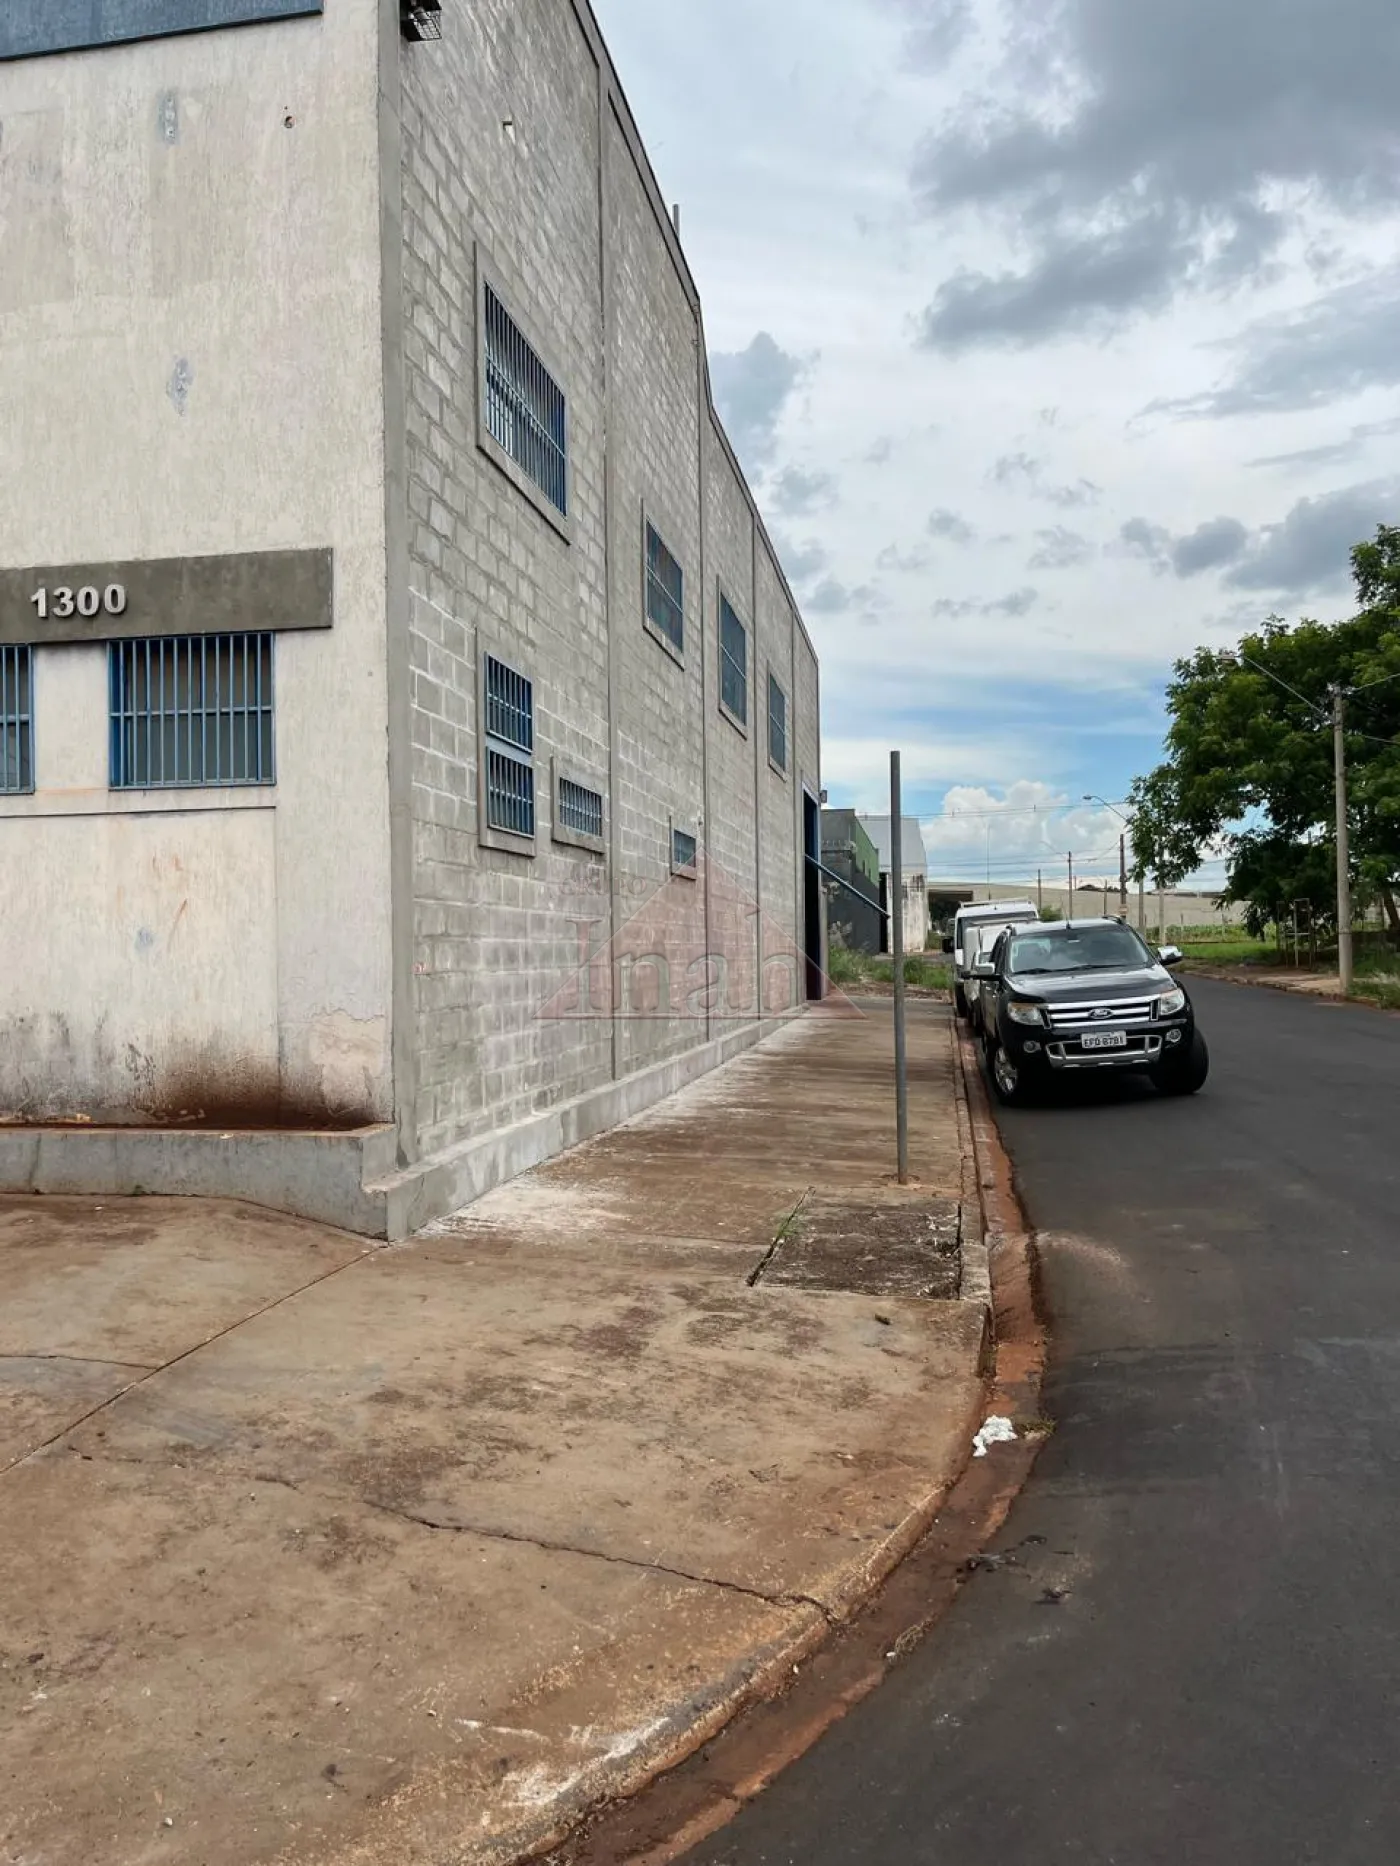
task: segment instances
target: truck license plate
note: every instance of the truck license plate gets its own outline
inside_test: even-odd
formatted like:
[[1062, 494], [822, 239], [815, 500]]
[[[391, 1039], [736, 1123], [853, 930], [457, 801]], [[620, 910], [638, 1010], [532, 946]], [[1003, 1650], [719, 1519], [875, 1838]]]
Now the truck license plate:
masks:
[[1127, 1033], [1122, 1031], [1090, 1032], [1083, 1035], [1081, 1041], [1084, 1050], [1103, 1050], [1124, 1048], [1127, 1044]]

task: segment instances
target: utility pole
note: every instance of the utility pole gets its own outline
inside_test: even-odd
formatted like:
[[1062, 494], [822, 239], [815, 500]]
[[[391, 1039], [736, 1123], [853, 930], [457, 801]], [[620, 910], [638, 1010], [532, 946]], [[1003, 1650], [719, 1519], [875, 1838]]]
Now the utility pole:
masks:
[[1067, 854], [1068, 894], [1066, 920], [1073, 920], [1073, 900], [1074, 882], [1073, 853], [1071, 849]]
[[1120, 875], [1119, 879], [1120, 911], [1122, 917], [1126, 922], [1127, 914], [1127, 877], [1126, 854], [1126, 831], [1120, 834]]
[[1350, 996], [1354, 980], [1351, 893], [1350, 889], [1347, 784], [1344, 741], [1345, 707], [1345, 691], [1339, 685], [1332, 688], [1336, 801], [1336, 844], [1338, 951], [1341, 988], [1344, 996]]
[[904, 965], [901, 764], [900, 752], [896, 750], [890, 753], [891, 862], [891, 925], [894, 977], [894, 1028], [895, 1050], [898, 1184], [908, 1184], [908, 1099], [906, 1037], [906, 1007]]
[[1037, 891], [1037, 907], [1038, 911], [1043, 910], [1043, 889], [1042, 870], [1038, 868], [1036, 881]]

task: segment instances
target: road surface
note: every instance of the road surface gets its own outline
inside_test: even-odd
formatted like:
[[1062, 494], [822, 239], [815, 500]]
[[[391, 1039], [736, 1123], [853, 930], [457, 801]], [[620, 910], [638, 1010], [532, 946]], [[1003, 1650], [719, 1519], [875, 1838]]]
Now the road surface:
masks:
[[888, 1681], [732, 1824], [686, 1856], [690, 1866], [980, 1866], [1395, 1866], [1400, 1848], [1400, 1020], [1370, 1010], [1295, 1000], [1281, 993], [1202, 981], [1192, 991], [1214, 1058], [1210, 1084], [1196, 1100], [1166, 1101], [1126, 1084], [1096, 1085], [1065, 1107], [1007, 1113], [1001, 1124], [1042, 1249], [1054, 1338], [1045, 1409], [1057, 1426], [994, 1549], [1015, 1559], [972, 1576], [950, 1616]]

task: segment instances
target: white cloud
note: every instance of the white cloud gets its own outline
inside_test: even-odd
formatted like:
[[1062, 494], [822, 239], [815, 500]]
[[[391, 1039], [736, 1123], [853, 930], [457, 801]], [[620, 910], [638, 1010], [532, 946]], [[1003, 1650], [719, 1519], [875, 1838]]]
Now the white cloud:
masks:
[[1059, 880], [1067, 874], [1067, 854], [1074, 850], [1077, 879], [1117, 878], [1119, 839], [1124, 825], [1111, 810], [1073, 798], [1066, 790], [1035, 779], [1021, 779], [1003, 788], [959, 785], [947, 792], [941, 813], [923, 820], [923, 834], [930, 858], [930, 873], [945, 879], [1029, 879], [1041, 868], [1048, 879]]
[[[1324, 496], [1389, 475], [1400, 371], [1387, 344], [1399, 216], [1393, 193], [1360, 183], [1392, 161], [1390, 101], [1400, 86], [1400, 17], [1389, 0], [1294, 0], [1287, 27], [1256, 41], [1220, 0], [1167, 0], [1143, 10], [1116, 0], [832, 0], [815, 9], [792, 0], [712, 0], [702, 9], [657, 8], [653, 0], [594, 0], [668, 199], [683, 203], [684, 244], [703, 296], [711, 351], [747, 360], [748, 407], [765, 448], [770, 504], [789, 504], [822, 668], [826, 778], [878, 809], [883, 741], [900, 739], [929, 786], [974, 783], [1001, 795], [1024, 778], [1117, 796], [1157, 750], [1140, 726], [1106, 750], [1086, 727], [1071, 766], [1045, 715], [1022, 732], [1008, 730], [993, 699], [935, 732], [906, 719], [943, 703], [971, 667], [1062, 696], [1064, 715], [1082, 722], [1084, 697], [1166, 679], [1172, 659], [1266, 615], [1302, 562], [1327, 614], [1343, 613], [1347, 587], [1323, 575], [1352, 513]], [[1216, 31], [1248, 91], [1237, 110], [1199, 80], [1199, 47]], [[1269, 98], [1350, 92], [1364, 78], [1364, 109], [1294, 123]], [[1355, 7], [1375, 14], [1363, 62], [1341, 42]], [[961, 278], [983, 291], [996, 345], [976, 340], [977, 291], [939, 292]], [[1051, 159], [1019, 173], [1014, 124]], [[919, 348], [922, 317], [942, 302], [941, 348]], [[1043, 83], [1025, 80], [1028, 28], [1035, 28]], [[1207, 143], [1181, 126], [1181, 95], [1206, 122]], [[1145, 549], [1125, 551], [1122, 528], [1143, 514]], [[947, 211], [924, 217], [928, 188], [941, 189]]]

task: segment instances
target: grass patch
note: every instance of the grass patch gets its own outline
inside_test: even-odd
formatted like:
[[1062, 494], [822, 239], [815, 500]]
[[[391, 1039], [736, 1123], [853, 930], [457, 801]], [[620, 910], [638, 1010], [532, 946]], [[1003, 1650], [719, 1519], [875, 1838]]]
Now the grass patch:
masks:
[[1273, 943], [1252, 939], [1242, 935], [1234, 938], [1227, 937], [1198, 940], [1182, 939], [1178, 941], [1187, 960], [1214, 965], [1265, 965], [1283, 963]]
[[[866, 985], [892, 987], [894, 976], [893, 960], [887, 955], [870, 955], [832, 947], [828, 964], [828, 976], [833, 984], [848, 989]], [[952, 968], [948, 960], [912, 953], [904, 958], [904, 976], [906, 985], [927, 990], [951, 990]]]
[[1385, 979], [1374, 978], [1358, 980], [1354, 985], [1353, 996], [1373, 1003], [1390, 1010], [1400, 1010], [1400, 979]]
[[1353, 996], [1392, 1010], [1400, 1010], [1400, 953], [1382, 948], [1358, 951], [1355, 958]]
[[832, 945], [829, 955], [827, 974], [833, 984], [845, 986], [862, 982], [865, 976], [863, 969], [864, 956], [850, 951], [843, 947]]

